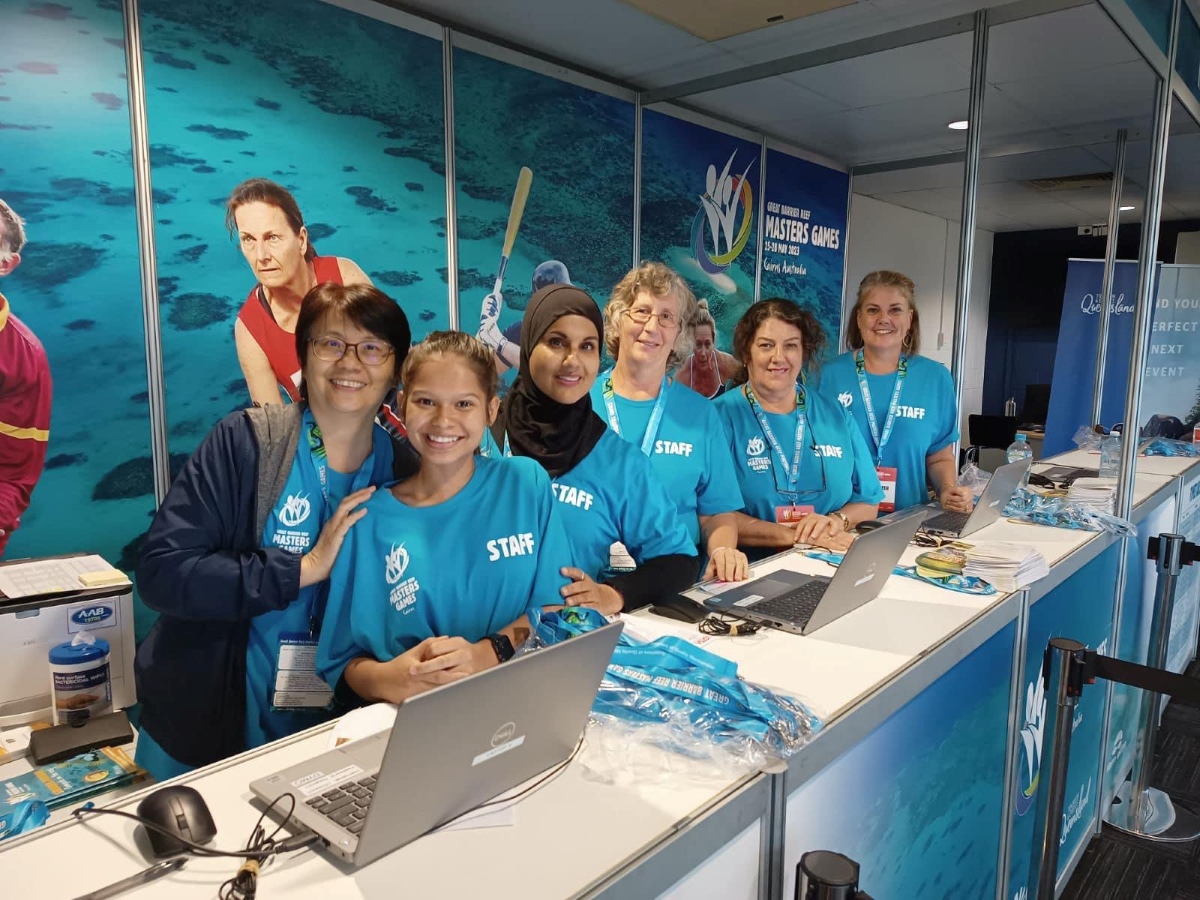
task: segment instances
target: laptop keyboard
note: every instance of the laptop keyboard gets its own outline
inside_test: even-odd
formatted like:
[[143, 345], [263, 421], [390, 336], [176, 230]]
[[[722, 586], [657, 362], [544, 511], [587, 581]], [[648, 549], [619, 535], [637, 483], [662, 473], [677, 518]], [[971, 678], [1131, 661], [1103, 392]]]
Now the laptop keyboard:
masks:
[[361, 833], [376, 781], [375, 777], [366, 777], [355, 781], [351, 781], [311, 799], [305, 802], [309, 807], [355, 835]]
[[816, 609], [828, 586], [828, 581], [810, 581], [786, 593], [753, 605], [754, 614], [769, 616], [794, 623], [802, 627], [806, 626]]
[[957, 533], [961, 531], [970, 517], [970, 513], [951, 511], [945, 511], [927, 519], [921, 524], [921, 530], [937, 530]]

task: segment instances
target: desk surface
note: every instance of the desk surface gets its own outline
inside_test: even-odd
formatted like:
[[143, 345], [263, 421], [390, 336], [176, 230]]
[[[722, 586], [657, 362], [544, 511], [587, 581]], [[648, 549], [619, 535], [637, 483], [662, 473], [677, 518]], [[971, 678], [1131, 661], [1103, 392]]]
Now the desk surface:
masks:
[[[746, 777], [715, 784], [678, 778], [670, 783], [624, 788], [598, 782], [577, 763], [518, 804], [516, 826], [439, 832], [426, 837], [359, 871], [309, 849], [267, 866], [260, 879], [260, 895], [293, 898], [350, 898], [395, 896], [400, 884], [405, 896], [476, 897], [486, 892], [492, 897], [563, 898], [582, 892], [750, 782]], [[69, 822], [14, 841], [0, 853], [0, 884], [36, 884], [40, 898], [70, 898], [134, 873], [147, 865], [133, 821], [97, 815], [84, 824]], [[247, 786], [251, 780], [324, 751], [332, 725], [326, 725], [181, 778], [199, 789], [208, 801], [219, 831], [212, 845], [221, 849], [241, 849], [259, 815]], [[239, 863], [233, 859], [194, 859], [180, 872], [141, 889], [138, 896], [213, 897], [219, 884], [234, 873]], [[115, 808], [133, 811], [145, 790], [114, 803]]]
[[[266, 868], [260, 888], [273, 896], [339, 898], [394, 896], [399, 884], [409, 893], [435, 892], [438, 896], [507, 896], [559, 898], [584, 893], [657, 847], [695, 819], [749, 787], [756, 775], [703, 781], [700, 769], [672, 756], [675, 778], [628, 788], [599, 782], [577, 760], [560, 776], [518, 804], [516, 826], [442, 832], [427, 836], [359, 872], [310, 849]], [[891, 575], [880, 598], [807, 637], [770, 631], [749, 637], [714, 639], [705, 646], [737, 662], [744, 677], [801, 696], [830, 722], [947, 642], [1008, 597], [964, 595], [911, 579]], [[135, 845], [135, 824], [115, 817], [95, 817], [86, 824], [68, 822], [0, 845], [0, 883], [27, 884], [35, 877], [40, 898], [72, 897], [131, 874], [146, 866], [144, 850]], [[326, 725], [184, 777], [207, 797], [219, 830], [217, 846], [234, 850], [244, 843], [259, 813], [246, 786], [251, 780], [323, 751], [332, 725]], [[1034, 543], [1052, 566], [1061, 566], [1098, 534], [1001, 521], [969, 537], [972, 542], [1000, 540]], [[208, 897], [238, 868], [235, 860], [196, 859], [182, 871], [141, 890], [139, 896]], [[758, 574], [783, 567], [824, 575], [832, 571], [826, 564], [793, 551], [757, 565]], [[1138, 474], [1134, 502], [1143, 502], [1171, 481], [1164, 475]], [[144, 791], [112, 804], [131, 811]], [[1177, 458], [1154, 458], [1179, 471], [1186, 469]], [[920, 550], [909, 547], [903, 561], [910, 562]], [[83, 864], [57, 865], [58, 860], [87, 861]], [[1060, 456], [1055, 462], [1080, 465]], [[679, 627], [662, 620], [659, 628]]]

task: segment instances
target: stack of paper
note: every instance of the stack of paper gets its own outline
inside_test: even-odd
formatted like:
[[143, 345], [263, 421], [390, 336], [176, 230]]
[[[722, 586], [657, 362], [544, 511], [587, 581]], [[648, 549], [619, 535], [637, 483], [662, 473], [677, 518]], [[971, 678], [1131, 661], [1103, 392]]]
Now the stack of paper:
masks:
[[1070, 487], [1066, 499], [1099, 513], [1113, 513], [1117, 479], [1109, 477], [1077, 478]]
[[979, 544], [966, 552], [966, 563], [963, 569], [963, 575], [977, 577], [991, 584], [999, 590], [1009, 592], [1018, 590], [1046, 576], [1049, 571], [1044, 555], [1032, 547], [1006, 542], [988, 542]]

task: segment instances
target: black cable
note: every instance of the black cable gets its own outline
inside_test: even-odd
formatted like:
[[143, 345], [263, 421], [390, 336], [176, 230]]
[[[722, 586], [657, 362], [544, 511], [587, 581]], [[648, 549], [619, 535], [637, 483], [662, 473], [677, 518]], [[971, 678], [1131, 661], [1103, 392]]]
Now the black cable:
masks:
[[487, 807], [510, 803], [517, 800], [543, 785], [548, 781], [562, 772], [576, 757], [584, 745], [584, 738], [582, 734], [570, 755], [562, 762], [556, 766], [540, 779], [517, 793], [509, 796], [504, 796], [479, 804], [460, 814], [465, 815]]
[[[225, 857], [252, 859], [262, 855], [263, 850], [222, 851], [192, 842], [141, 816], [119, 810], [95, 807], [94, 801], [89, 801], [71, 813], [73, 817], [81, 821], [84, 815], [111, 815], [133, 820], [147, 829], [155, 831], [186, 846], [184, 852], [198, 856], [214, 858]], [[285, 797], [290, 799], [292, 805], [284, 819], [267, 840], [271, 842], [271, 853], [285, 853], [303, 848], [318, 838], [310, 830], [275, 844], [274, 838], [287, 823], [295, 809], [296, 801], [294, 795], [288, 793], [276, 798], [261, 815], [255, 828], [259, 828], [265, 816]]]
[[763, 627], [759, 623], [718, 614], [711, 614], [699, 623], [698, 630], [706, 635], [725, 636], [746, 636], [756, 634]]
[[[263, 863], [272, 856], [282, 851], [282, 847], [288, 841], [276, 844], [275, 839], [294, 813], [297, 801], [293, 794], [287, 793], [275, 798], [260, 815], [246, 844], [246, 852], [253, 851], [258, 855], [246, 860], [234, 875], [223, 883], [218, 890], [218, 900], [252, 900], [256, 896], [258, 872]], [[268, 837], [262, 825], [267, 816], [279, 801], [285, 797], [291, 800], [291, 808]], [[304, 841], [298, 846], [304, 846], [318, 837], [314, 832], [299, 835]]]

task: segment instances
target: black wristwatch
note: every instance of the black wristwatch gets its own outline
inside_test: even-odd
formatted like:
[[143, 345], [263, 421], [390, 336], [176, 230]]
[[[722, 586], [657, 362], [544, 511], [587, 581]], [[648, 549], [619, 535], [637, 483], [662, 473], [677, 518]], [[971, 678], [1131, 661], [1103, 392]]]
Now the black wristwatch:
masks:
[[501, 633], [495, 633], [488, 636], [499, 663], [503, 663], [514, 657], [515, 651], [512, 642], [507, 636]]

